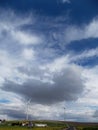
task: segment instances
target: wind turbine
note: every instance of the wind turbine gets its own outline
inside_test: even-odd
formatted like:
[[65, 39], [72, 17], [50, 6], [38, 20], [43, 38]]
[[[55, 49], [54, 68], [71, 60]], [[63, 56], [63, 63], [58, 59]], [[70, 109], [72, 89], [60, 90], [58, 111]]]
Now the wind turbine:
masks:
[[66, 108], [64, 106], [64, 122], [65, 120], [65, 112]]
[[29, 99], [26, 103], [26, 120], [30, 119], [29, 118], [29, 108], [31, 101], [31, 99]]

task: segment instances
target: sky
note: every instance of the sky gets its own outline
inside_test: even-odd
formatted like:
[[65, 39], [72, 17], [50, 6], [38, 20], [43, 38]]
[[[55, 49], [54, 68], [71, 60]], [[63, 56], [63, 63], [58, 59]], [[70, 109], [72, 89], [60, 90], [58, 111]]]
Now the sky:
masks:
[[0, 118], [3, 119], [13, 120], [19, 119], [21, 120], [26, 118], [28, 112], [28, 118], [34, 120], [44, 119], [49, 120], [64, 120], [68, 121], [89, 122], [98, 122], [98, 55], [98, 0], [0, 0]]

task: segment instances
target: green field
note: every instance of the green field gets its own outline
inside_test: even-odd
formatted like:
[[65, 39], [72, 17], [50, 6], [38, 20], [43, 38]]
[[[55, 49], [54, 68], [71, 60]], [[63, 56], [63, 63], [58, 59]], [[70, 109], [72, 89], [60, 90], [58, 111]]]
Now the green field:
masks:
[[30, 128], [27, 126], [12, 126], [12, 123], [18, 123], [16, 122], [21, 123], [26, 121], [7, 121], [4, 123], [0, 124], [0, 130], [64, 130], [62, 129], [67, 128], [67, 125], [72, 126], [73, 126], [77, 129], [75, 130], [98, 130], [98, 123], [86, 123], [72, 122], [57, 121], [32, 121], [33, 124], [46, 124], [48, 125], [45, 127], [37, 127], [34, 125], [34, 127]]
[[62, 130], [58, 127], [52, 127], [40, 128], [32, 128], [22, 127], [18, 127], [6, 126], [2, 126], [1, 128], [0, 126], [0, 130]]
[[38, 123], [41, 124], [39, 123], [47, 124], [47, 127], [35, 127], [35, 126], [31, 128], [30, 128], [27, 126], [12, 126], [11, 124], [14, 122], [21, 122], [19, 121], [10, 121], [8, 122], [3, 123], [5, 124], [0, 124], [0, 130], [61, 130], [66, 127], [66, 124], [61, 122], [49, 121], [33, 121], [33, 123]]
[[89, 123], [84, 122], [86, 123], [76, 122], [71, 122], [67, 123], [71, 126], [71, 125], [75, 127], [76, 129], [77, 130], [98, 130], [98, 123], [91, 123], [87, 122]]

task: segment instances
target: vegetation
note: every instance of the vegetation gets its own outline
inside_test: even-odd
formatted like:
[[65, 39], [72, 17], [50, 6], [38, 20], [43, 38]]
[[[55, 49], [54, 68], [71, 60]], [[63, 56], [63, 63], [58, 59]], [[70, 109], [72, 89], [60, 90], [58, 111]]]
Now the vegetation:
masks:
[[98, 127], [79, 127], [76, 129], [81, 130], [98, 130]]
[[98, 127], [86, 127], [84, 128], [82, 129], [84, 130], [98, 130]]
[[[6, 121], [0, 124], [0, 130], [63, 130], [64, 128], [68, 128], [67, 127], [66, 123], [69, 125], [69, 126], [73, 126], [77, 129], [75, 130], [98, 130], [98, 123], [83, 123], [71, 122], [67, 122], [65, 123], [66, 122], [59, 121], [42, 121], [38, 120], [40, 121], [32, 121], [33, 125], [34, 126], [30, 128], [29, 126], [28, 128], [28, 123], [26, 126], [22, 126], [22, 123], [26, 123], [28, 121]], [[47, 126], [45, 127], [38, 127], [33, 124], [47, 124]]]
[[[61, 130], [66, 127], [65, 123], [61, 122], [51, 121], [32, 121], [33, 124], [37, 124], [35, 123], [42, 124], [47, 124], [47, 126], [45, 127], [35, 127], [35, 126], [31, 128], [29, 127], [27, 126], [29, 125], [25, 126], [19, 125], [23, 122], [27, 122], [25, 121], [6, 121], [5, 123], [1, 124], [0, 125], [0, 130]], [[15, 124], [17, 125], [12, 125]]]
[[60, 130], [60, 128], [52, 127], [40, 128], [42, 127], [39, 128], [35, 128], [37, 127], [33, 128], [23, 127], [19, 127], [13, 126], [15, 127], [11, 126], [2, 126], [4, 127], [0, 127], [0, 130]]
[[73, 126], [77, 129], [75, 130], [98, 130], [98, 123], [84, 122], [85, 123], [81, 122], [69, 122], [67, 123], [71, 126]]

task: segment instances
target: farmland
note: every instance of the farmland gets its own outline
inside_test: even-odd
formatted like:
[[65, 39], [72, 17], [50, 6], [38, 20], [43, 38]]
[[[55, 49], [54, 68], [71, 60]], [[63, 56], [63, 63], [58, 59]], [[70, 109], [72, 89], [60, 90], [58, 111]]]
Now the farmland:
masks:
[[[21, 123], [26, 121], [7, 121], [5, 123], [1, 124], [0, 125], [0, 130], [64, 130], [62, 129], [67, 128], [67, 124], [69, 126], [73, 126], [73, 127], [77, 129], [75, 130], [98, 130], [98, 123], [86, 123], [72, 122], [55, 121], [32, 121], [33, 124], [47, 124], [47, 126], [45, 127], [38, 127], [34, 125], [33, 127], [28, 127], [28, 125], [24, 126], [20, 125]], [[11, 125], [15, 123], [18, 124], [16, 123], [20, 124], [18, 125]]]
[[7, 122], [6, 122], [2, 124], [0, 124], [0, 130], [33, 130], [31, 129], [36, 130], [60, 130], [66, 127], [65, 123], [52, 121], [32, 121], [33, 124], [38, 124], [36, 123], [43, 124], [47, 124], [47, 126], [45, 127], [40, 127], [32, 126], [34, 127], [22, 126], [16, 126], [18, 125], [12, 126], [12, 124], [17, 123], [21, 124], [22, 121], [9, 121]]
[[80, 122], [67, 122], [70, 126], [74, 126], [76, 129], [77, 130], [98, 130], [98, 123], [84, 122], [86, 123]]
[[0, 127], [0, 130], [33, 130], [31, 129], [36, 130], [59, 130], [61, 129], [57, 127], [53, 127], [41, 128], [33, 128], [21, 127], [15, 127], [9, 126], [11, 127], [7, 126], [2, 126], [4, 127]]

